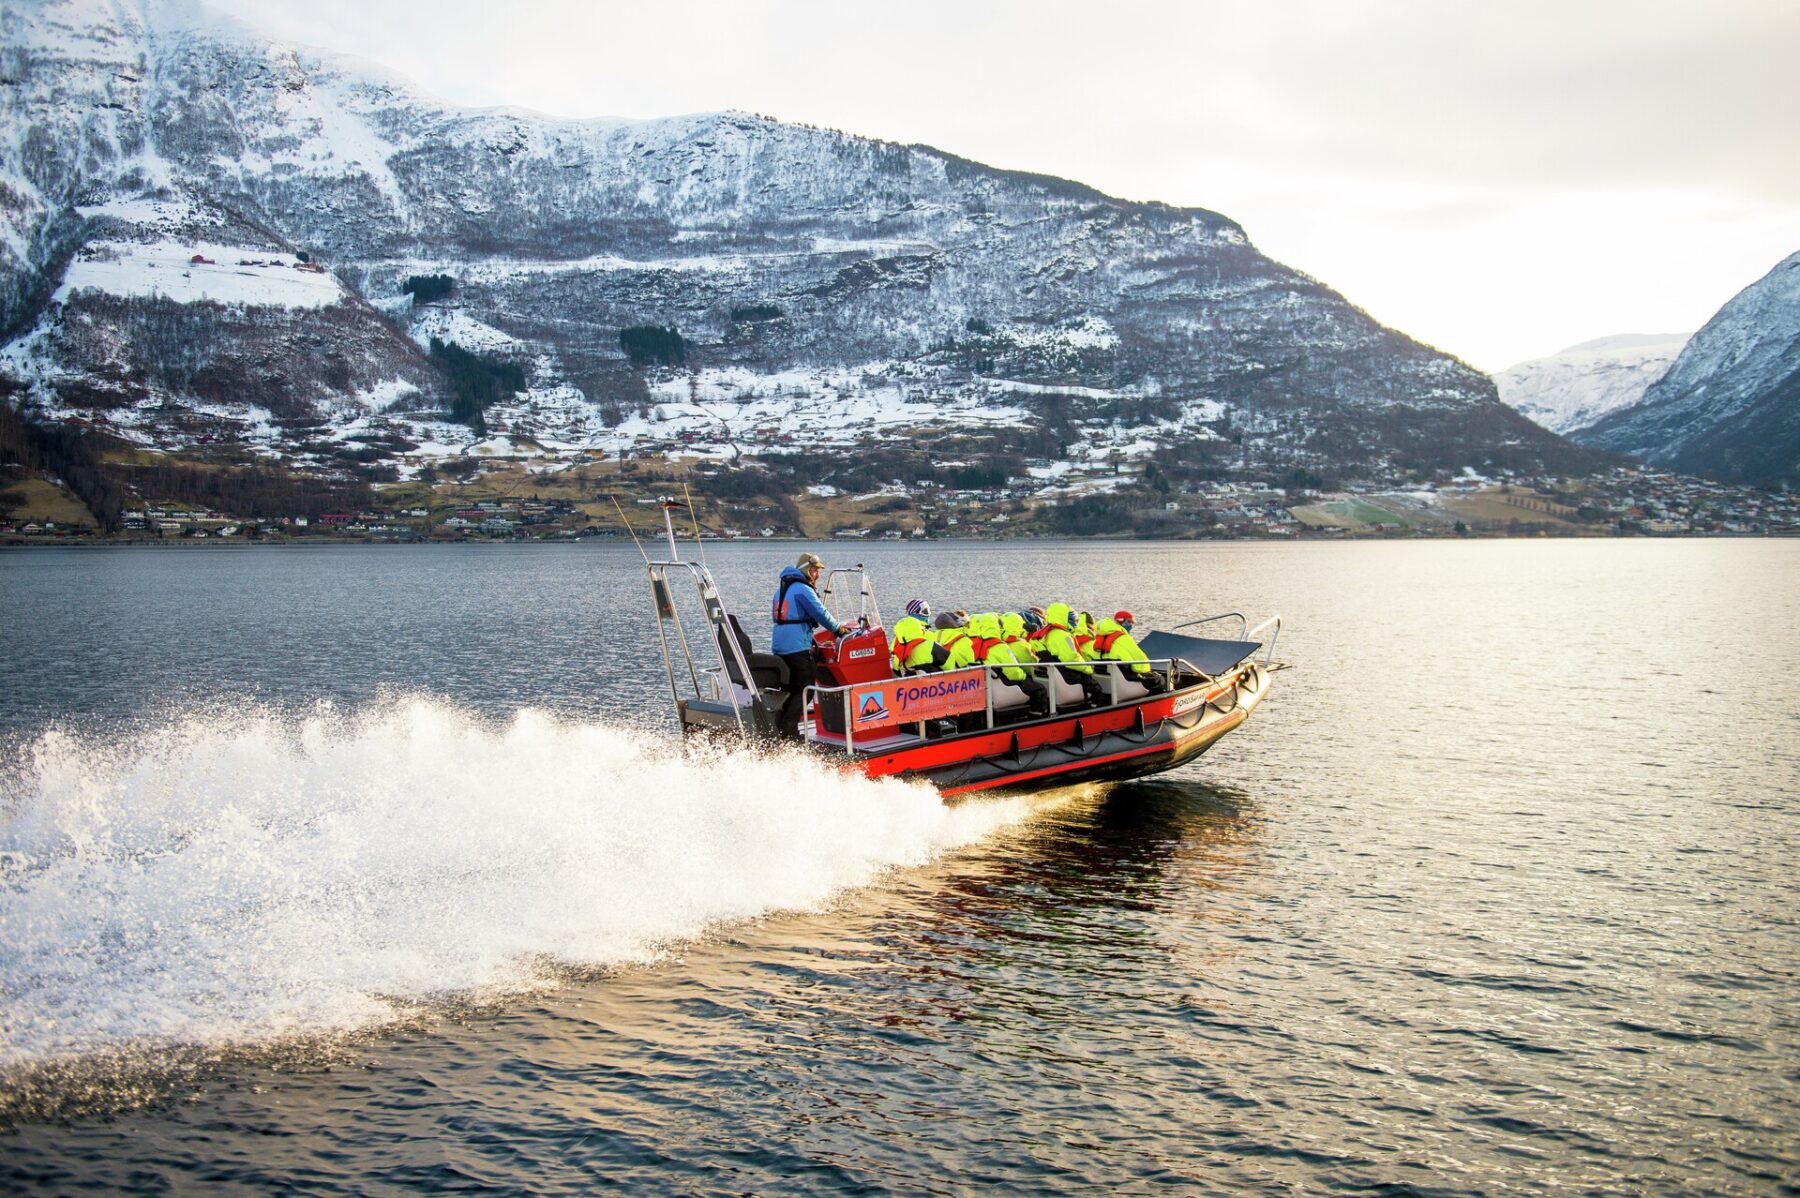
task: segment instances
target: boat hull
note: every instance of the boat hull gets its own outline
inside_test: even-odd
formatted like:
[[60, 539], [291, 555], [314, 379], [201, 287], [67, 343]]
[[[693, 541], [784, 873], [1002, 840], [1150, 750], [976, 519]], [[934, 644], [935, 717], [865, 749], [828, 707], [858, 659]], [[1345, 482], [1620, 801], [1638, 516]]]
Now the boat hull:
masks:
[[1052, 788], [1086, 782], [1123, 780], [1161, 772], [1196, 759], [1247, 719], [1269, 688], [1268, 672], [1248, 663], [1228, 677], [1094, 711], [1083, 710], [1004, 727], [915, 742], [904, 747], [854, 754], [851, 765], [869, 776], [915, 778], [933, 783], [945, 796], [999, 788], [1019, 790]]

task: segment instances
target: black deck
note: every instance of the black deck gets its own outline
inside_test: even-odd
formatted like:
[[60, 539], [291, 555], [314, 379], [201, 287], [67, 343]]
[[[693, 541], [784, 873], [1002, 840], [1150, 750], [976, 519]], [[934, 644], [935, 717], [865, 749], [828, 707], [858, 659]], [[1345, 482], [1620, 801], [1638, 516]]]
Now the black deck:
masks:
[[1155, 660], [1180, 658], [1213, 677], [1227, 673], [1262, 647], [1258, 642], [1193, 637], [1153, 630], [1138, 641], [1147, 657]]

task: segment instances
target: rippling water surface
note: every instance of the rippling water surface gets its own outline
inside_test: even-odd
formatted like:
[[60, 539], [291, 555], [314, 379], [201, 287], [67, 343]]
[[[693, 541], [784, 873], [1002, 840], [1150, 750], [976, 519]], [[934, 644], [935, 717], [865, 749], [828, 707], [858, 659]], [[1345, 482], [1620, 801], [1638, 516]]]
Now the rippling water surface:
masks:
[[[1800, 846], [1800, 544], [1762, 540], [1251, 545], [859, 546], [891, 610], [913, 595], [972, 609], [1065, 598], [1098, 611], [1129, 605], [1146, 627], [1225, 609], [1284, 615], [1275, 690], [1254, 718], [1197, 764], [1140, 784], [943, 804], [928, 789], [835, 776], [800, 758], [679, 754], [635, 552], [628, 545], [0, 553], [0, 1189], [301, 1192], [1062, 1193], [1091, 1191], [1776, 1194], [1800, 1189], [1800, 956], [1794, 866]], [[727, 594], [754, 617], [792, 545], [708, 548]]]

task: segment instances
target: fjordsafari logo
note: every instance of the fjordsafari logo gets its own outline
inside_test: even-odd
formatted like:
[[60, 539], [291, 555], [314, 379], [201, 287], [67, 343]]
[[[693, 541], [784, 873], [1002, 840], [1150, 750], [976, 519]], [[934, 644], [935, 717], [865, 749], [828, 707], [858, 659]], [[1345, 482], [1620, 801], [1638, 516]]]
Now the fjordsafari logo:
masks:
[[862, 698], [856, 716], [856, 723], [861, 724], [880, 722], [889, 718], [889, 710], [883, 705], [881, 691], [866, 693]]

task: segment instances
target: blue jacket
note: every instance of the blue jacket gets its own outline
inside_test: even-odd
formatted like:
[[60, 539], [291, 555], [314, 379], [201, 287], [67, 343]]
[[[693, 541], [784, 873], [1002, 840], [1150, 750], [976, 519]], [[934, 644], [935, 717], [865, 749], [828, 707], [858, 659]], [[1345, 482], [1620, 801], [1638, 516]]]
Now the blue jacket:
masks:
[[[777, 655], [805, 652], [810, 648], [813, 626], [835, 630], [837, 625], [808, 582], [805, 574], [797, 565], [783, 569], [771, 610], [774, 623], [770, 650]], [[783, 601], [781, 588], [787, 587]]]

